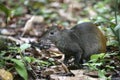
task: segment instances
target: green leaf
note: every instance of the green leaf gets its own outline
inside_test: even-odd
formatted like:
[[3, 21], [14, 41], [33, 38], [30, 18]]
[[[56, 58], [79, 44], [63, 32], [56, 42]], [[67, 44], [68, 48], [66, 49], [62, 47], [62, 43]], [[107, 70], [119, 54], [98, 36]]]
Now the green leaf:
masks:
[[118, 37], [118, 41], [120, 44], [120, 24], [118, 24], [114, 29], [116, 33], [117, 39]]
[[12, 10], [11, 13], [12, 16], [18, 16], [23, 14], [24, 12], [24, 8], [22, 7], [17, 7], [17, 8]]
[[115, 69], [115, 67], [114, 66], [106, 65], [106, 68], [109, 69]]
[[105, 75], [106, 71], [105, 73], [105, 70], [99, 70], [98, 73], [99, 77], [103, 79], [104, 80], [108, 79], [107, 78]]
[[33, 57], [24, 57], [27, 62], [30, 63], [36, 60], [35, 59], [34, 57]]
[[114, 29], [115, 31], [120, 30], [120, 24], [118, 24]]
[[25, 79], [23, 80], [28, 80], [28, 74], [24, 64], [22, 64], [24, 63], [19, 60], [15, 59], [11, 59], [11, 62], [12, 60], [15, 64], [15, 68], [19, 75]]
[[10, 17], [11, 13], [10, 9], [9, 9], [5, 6], [2, 4], [0, 4], [0, 10], [4, 12], [7, 18]]
[[99, 54], [95, 54], [90, 57], [90, 59], [94, 59], [98, 60], [99, 58], [103, 58], [105, 54], [106, 53], [103, 53]]
[[20, 48], [21, 51], [24, 51], [31, 46], [30, 44], [26, 43], [25, 43], [21, 45]]

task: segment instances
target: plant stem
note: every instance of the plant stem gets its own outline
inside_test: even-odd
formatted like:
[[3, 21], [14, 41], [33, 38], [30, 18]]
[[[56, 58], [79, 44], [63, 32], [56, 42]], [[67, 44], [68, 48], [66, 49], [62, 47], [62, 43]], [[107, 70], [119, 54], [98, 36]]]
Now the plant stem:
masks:
[[118, 0], [115, 0], [115, 18], [116, 26], [118, 24], [117, 17], [118, 5]]

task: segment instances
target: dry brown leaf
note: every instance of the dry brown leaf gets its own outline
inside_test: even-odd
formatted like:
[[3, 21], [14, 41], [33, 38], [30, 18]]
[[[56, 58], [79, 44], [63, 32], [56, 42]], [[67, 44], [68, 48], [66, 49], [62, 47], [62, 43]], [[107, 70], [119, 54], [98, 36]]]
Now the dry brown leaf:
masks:
[[3, 69], [0, 69], [0, 76], [2, 79], [3, 80], [13, 80], [13, 75], [9, 72]]
[[54, 74], [50, 75], [51, 80], [100, 80], [97, 78], [93, 78], [89, 76], [83, 75], [84, 71], [85, 70], [71, 70], [71, 72], [72, 72], [76, 75], [74, 77], [64, 76], [62, 76]]
[[55, 73], [54, 69], [48, 69], [44, 70], [41, 74], [42, 74], [46, 76], [46, 75], [50, 75]]
[[43, 22], [44, 20], [45, 19], [41, 16], [34, 16], [36, 15], [33, 16], [27, 21], [23, 30], [22, 36], [24, 36], [25, 33], [29, 33], [30, 31], [34, 30], [33, 24], [34, 22], [39, 23]]
[[7, 29], [3, 29], [2, 31], [1, 29], [1, 34], [6, 35], [15, 35], [15, 32], [8, 31]]

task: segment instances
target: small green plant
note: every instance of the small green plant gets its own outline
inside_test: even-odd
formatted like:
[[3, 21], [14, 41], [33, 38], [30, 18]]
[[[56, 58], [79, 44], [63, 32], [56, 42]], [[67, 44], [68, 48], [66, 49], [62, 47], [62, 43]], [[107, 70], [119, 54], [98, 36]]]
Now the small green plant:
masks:
[[[12, 47], [8, 46], [8, 50], [7, 51], [5, 50], [1, 50], [0, 53], [0, 59], [1, 57], [0, 62], [0, 68], [5, 68], [6, 67], [8, 69], [6, 66], [6, 63], [12, 63], [13, 61], [14, 65], [13, 67], [15, 67], [15, 68], [18, 73], [24, 80], [28, 80], [28, 72], [27, 74], [26, 63], [25, 65], [26, 61], [24, 59], [24, 55], [23, 57], [22, 52], [26, 49], [30, 47], [30, 45], [28, 44], [24, 44], [19, 47], [12, 46], [14, 47]], [[21, 59], [17, 59], [14, 55], [13, 57], [13, 53], [15, 56], [17, 54], [20, 53]]]
[[[33, 66], [35, 62], [35, 66], [41, 68], [45, 67], [49, 67], [50, 65], [54, 65], [54, 61], [51, 59], [45, 60], [47, 61], [37, 59], [31, 56], [27, 56], [22, 53], [25, 53], [25, 50], [29, 48], [31, 45], [26, 43], [25, 43], [23, 44], [19, 47], [15, 46], [11, 46], [13, 47], [8, 46], [8, 50], [4, 50], [0, 51], [0, 68], [5, 68], [9, 70], [13, 70], [17, 72], [19, 76], [20, 75], [24, 80], [28, 80], [28, 75], [29, 77], [28, 72], [29, 71], [31, 71], [32, 73], [33, 70], [31, 66], [32, 64]], [[7, 63], [13, 64], [13, 66], [11, 67], [7, 66], [6, 62]], [[16, 56], [16, 55], [20, 57], [18, 59]]]
[[24, 64], [21, 60], [15, 59], [11, 59], [11, 61], [12, 61], [16, 64], [14, 65], [16, 70], [21, 77], [23, 77], [24, 80], [28, 80], [28, 75], [27, 70]]
[[10, 18], [11, 12], [11, 10], [9, 9], [4, 5], [0, 3], [0, 11], [4, 12], [6, 17], [6, 24], [7, 22]]
[[30, 44], [24, 43], [26, 44], [22, 44], [20, 47], [19, 49], [18, 47], [18, 52], [20, 53], [21, 59], [20, 60], [18, 59], [11, 59], [11, 62], [12, 60], [15, 64], [15, 68], [18, 73], [21, 77], [23, 77], [24, 80], [28, 80], [28, 75], [26, 67], [27, 69], [27, 64], [26, 66], [27, 63], [23, 55], [22, 56], [22, 52], [26, 50], [26, 49], [30, 47]]
[[104, 54], [106, 53], [102, 53], [100, 54], [96, 54], [91, 56], [90, 61], [88, 63], [82, 64], [88, 66], [91, 71], [97, 71], [98, 73], [99, 78], [106, 80], [110, 80], [110, 77], [112, 76], [106, 77], [107, 71], [115, 70], [114, 69], [114, 67], [106, 64], [109, 62], [110, 64], [110, 59], [106, 59], [106, 58], [111, 56], [110, 55], [109, 53]]
[[120, 49], [120, 24], [119, 24], [113, 28], [111, 27], [112, 32], [113, 32], [117, 39], [116, 39], [118, 43], [119, 51]]

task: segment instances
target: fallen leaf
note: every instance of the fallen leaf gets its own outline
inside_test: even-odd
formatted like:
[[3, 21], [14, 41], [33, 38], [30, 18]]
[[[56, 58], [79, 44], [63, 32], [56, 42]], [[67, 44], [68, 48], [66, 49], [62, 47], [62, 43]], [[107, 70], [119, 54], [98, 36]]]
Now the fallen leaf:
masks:
[[28, 33], [33, 30], [34, 30], [33, 23], [40, 23], [44, 21], [44, 18], [41, 16], [34, 16], [36, 15], [33, 16], [27, 21], [23, 30], [22, 36], [24, 36], [24, 34]]
[[0, 76], [2, 79], [3, 80], [13, 80], [13, 76], [10, 72], [5, 70], [6, 69], [0, 69]]

